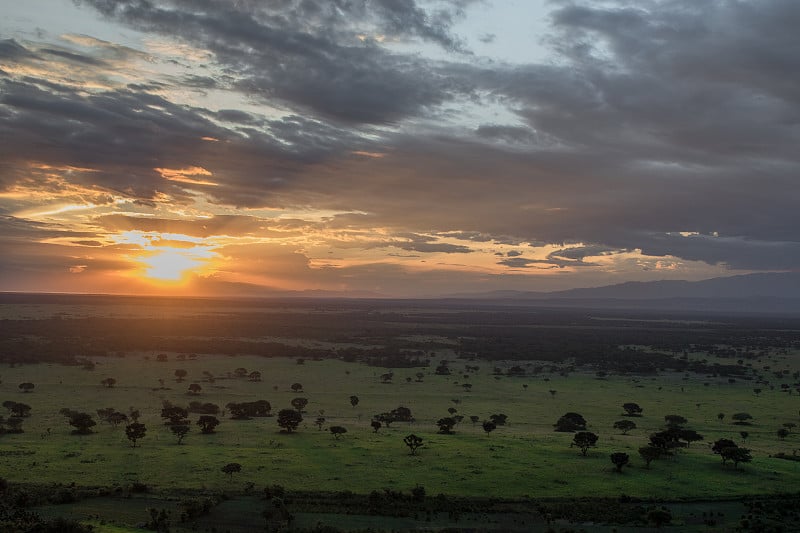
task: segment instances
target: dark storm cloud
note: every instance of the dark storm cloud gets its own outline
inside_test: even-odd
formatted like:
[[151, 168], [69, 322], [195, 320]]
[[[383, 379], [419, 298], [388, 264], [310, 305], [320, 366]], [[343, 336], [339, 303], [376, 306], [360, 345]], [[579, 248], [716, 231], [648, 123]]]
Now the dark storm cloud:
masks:
[[276, 5], [254, 2], [236, 3], [206, 0], [201, 2], [174, 0], [156, 4], [139, 0], [120, 1], [86, 0], [79, 3], [91, 5], [104, 15], [131, 25], [141, 30], [177, 37], [213, 52], [217, 60], [240, 78], [235, 87], [249, 95], [260, 97], [274, 106], [276, 99], [296, 108], [350, 123], [391, 123], [420, 112], [423, 108], [444, 102], [455, 92], [467, 90], [422, 59], [388, 53], [369, 39], [358, 41], [358, 21], [395, 36], [417, 36], [453, 49], [458, 42], [446, 32], [453, 19], [452, 8], [429, 16], [412, 0], [380, 0], [356, 2], [325, 2], [285, 1]]

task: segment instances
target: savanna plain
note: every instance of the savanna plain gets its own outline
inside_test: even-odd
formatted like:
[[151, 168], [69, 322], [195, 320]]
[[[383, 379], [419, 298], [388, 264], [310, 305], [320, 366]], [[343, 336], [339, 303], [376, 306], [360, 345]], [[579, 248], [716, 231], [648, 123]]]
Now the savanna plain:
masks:
[[633, 531], [651, 528], [680, 531], [790, 531], [800, 529], [800, 435], [800, 318], [612, 310], [534, 308], [478, 302], [303, 300], [278, 301], [5, 295], [0, 300], [0, 400], [4, 401], [0, 434], [0, 529], [11, 531], [255, 531], [423, 530], [522, 531]]

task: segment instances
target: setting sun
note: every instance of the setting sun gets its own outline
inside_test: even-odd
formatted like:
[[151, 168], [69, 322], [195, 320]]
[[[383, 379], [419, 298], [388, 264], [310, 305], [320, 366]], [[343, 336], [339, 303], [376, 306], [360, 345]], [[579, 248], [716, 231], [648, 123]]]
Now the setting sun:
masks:
[[191, 271], [202, 267], [205, 263], [205, 258], [200, 257], [195, 249], [186, 250], [170, 248], [165, 248], [155, 252], [151, 255], [139, 259], [147, 266], [144, 272], [146, 277], [155, 280], [165, 282], [179, 282]]

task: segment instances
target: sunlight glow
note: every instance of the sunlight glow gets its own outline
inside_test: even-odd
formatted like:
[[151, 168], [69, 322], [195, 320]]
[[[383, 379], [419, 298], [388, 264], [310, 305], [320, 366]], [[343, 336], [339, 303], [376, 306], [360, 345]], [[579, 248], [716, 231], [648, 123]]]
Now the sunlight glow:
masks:
[[139, 259], [148, 266], [145, 270], [145, 276], [156, 280], [176, 282], [182, 280], [185, 274], [204, 265], [206, 258], [211, 256], [204, 257], [195, 249], [186, 250], [166, 247], [155, 252], [151, 255]]

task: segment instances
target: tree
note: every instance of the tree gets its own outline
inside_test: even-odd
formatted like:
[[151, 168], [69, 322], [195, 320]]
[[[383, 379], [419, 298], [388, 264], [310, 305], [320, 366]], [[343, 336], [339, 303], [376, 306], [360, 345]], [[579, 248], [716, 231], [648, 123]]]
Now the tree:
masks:
[[277, 424], [284, 429], [286, 433], [291, 433], [296, 430], [302, 420], [303, 420], [300, 411], [288, 409], [284, 409], [279, 412], [277, 420]]
[[186, 425], [189, 423], [188, 418], [188, 413], [187, 409], [174, 405], [168, 402], [165, 402], [162, 408], [160, 416], [165, 420], [165, 425]]
[[782, 440], [784, 440], [790, 433], [788, 429], [782, 427], [778, 429], [776, 433], [778, 437]]
[[71, 433], [75, 434], [84, 435], [93, 433], [94, 432], [90, 429], [97, 424], [93, 419], [90, 414], [81, 412], [71, 411], [69, 410], [68, 419], [68, 423], [76, 429]]
[[678, 432], [679, 439], [685, 441], [687, 444], [687, 448], [693, 442], [701, 441], [705, 438], [694, 430], [689, 429], [681, 428]]
[[221, 469], [222, 472], [229, 475], [232, 480], [233, 473], [241, 472], [242, 468], [241, 464], [237, 463], [229, 463], [224, 466]]
[[303, 385], [299, 383], [293, 383], [290, 388], [291, 388], [292, 391], [296, 393], [302, 391], [303, 389]]
[[712, 452], [716, 454], [721, 454], [721, 452], [724, 448], [733, 447], [737, 446], [735, 442], [729, 439], [722, 438], [724, 439], [719, 439], [713, 443], [712, 448]]
[[259, 382], [262, 380], [262, 376], [261, 372], [257, 371], [251, 371], [248, 377], [248, 380], [252, 382]]
[[625, 412], [625, 416], [636, 417], [640, 417], [643, 410], [637, 403], [631, 402], [627, 402], [622, 405]]
[[738, 468], [738, 464], [752, 461], [752, 456], [749, 449], [741, 447], [736, 446], [732, 447], [725, 447], [720, 452], [723, 462], [723, 466], [728, 461], [733, 461], [735, 469]]
[[449, 407], [447, 410], [448, 412], [451, 416], [456, 414], [457, 413], [457, 409], [453, 407]]
[[347, 429], [342, 426], [331, 426], [330, 428], [330, 432], [331, 432], [335, 439], [339, 439], [343, 434], [347, 433]]
[[552, 390], [549, 390], [550, 396], [551, 394], [551, 399], [554, 399], [556, 394], [558, 393], [556, 392], [558, 391], [550, 389]]
[[500, 413], [498, 414], [494, 414], [490, 415], [489, 419], [498, 426], [503, 426], [506, 424], [507, 420], [507, 415], [503, 414], [504, 413]]
[[742, 439], [743, 443], [749, 436], [749, 432], [747, 431], [740, 431], [740, 435]]
[[414, 434], [410, 434], [403, 438], [403, 442], [409, 447], [411, 451], [411, 455], [415, 455], [418, 448], [423, 446], [423, 438], [419, 437]]
[[175, 377], [177, 382], [183, 382], [188, 373], [186, 370], [182, 369], [176, 369], [174, 372]]
[[662, 455], [663, 451], [662, 449], [654, 446], [649, 445], [647, 446], [641, 447], [638, 449], [638, 453], [645, 462], [647, 468], [649, 469], [650, 464], [653, 460], [657, 459]]
[[234, 369], [234, 375], [238, 378], [242, 378], [246, 377], [248, 373], [246, 369], [242, 367], [241, 367]]
[[326, 420], [324, 417], [319, 417], [315, 420], [315, 424], [318, 426], [318, 430], [321, 431], [322, 427], [324, 424]]
[[117, 382], [116, 378], [109, 377], [102, 380], [101, 379], [101, 384], [108, 388], [113, 388], [113, 387]]
[[24, 393], [30, 393], [35, 387], [36, 386], [32, 383], [28, 382], [24, 382], [19, 384], [18, 388]]
[[443, 434], [452, 434], [453, 432], [452, 430], [456, 423], [456, 421], [451, 417], [446, 417], [439, 419], [436, 423], [439, 428], [438, 433]]
[[146, 435], [146, 426], [141, 423], [135, 422], [125, 427], [126, 437], [131, 441], [132, 447], [136, 448], [136, 441], [142, 438]]
[[579, 413], [569, 412], [560, 417], [554, 426], [556, 432], [567, 432], [584, 431], [586, 428], [586, 421]]
[[299, 412], [297, 413], [302, 413], [304, 408], [308, 405], [308, 401], [306, 398], [299, 397], [291, 400], [291, 405]]
[[373, 429], [376, 434], [378, 431], [382, 426], [381, 422], [377, 420], [372, 420], [371, 422], [371, 426]]
[[385, 384], [389, 384], [392, 382], [394, 374], [393, 372], [388, 372], [390, 373], [385, 373], [380, 376], [381, 382]]
[[623, 435], [627, 435], [628, 431], [636, 428], [636, 424], [629, 420], [619, 420], [614, 423], [613, 428], [621, 431]]
[[193, 395], [198, 395], [202, 389], [200, 385], [196, 383], [191, 383], [188, 388], [188, 392]]
[[587, 452], [590, 447], [595, 447], [599, 436], [591, 432], [585, 431], [581, 431], [576, 433], [573, 439], [573, 443], [569, 446], [576, 446], [580, 449], [583, 456], [587, 456]]
[[733, 414], [731, 418], [736, 421], [733, 423], [736, 425], [752, 425], [749, 421], [754, 418], [749, 413], [743, 412]]
[[425, 374], [422, 372], [418, 372], [415, 374], [416, 380], [416, 382], [423, 382], [423, 379]]
[[668, 427], [680, 427], [687, 423], [687, 419], [682, 416], [678, 415], [671, 414], [664, 417], [665, 422]]
[[725, 414], [721, 412], [717, 414], [717, 418], [721, 423], [724, 420], [725, 416]]
[[[19, 402], [12, 402], [5, 402], [4, 404], [9, 410], [12, 416], [22, 418], [30, 417], [31, 406], [27, 404]], [[10, 405], [6, 406], [5, 403], [10, 403]]]
[[199, 417], [196, 423], [201, 429], [201, 433], [206, 434], [211, 434], [215, 433], [215, 428], [221, 423], [215, 416], [209, 415], [203, 415]]
[[480, 419], [480, 417], [476, 415], [471, 415], [469, 418], [473, 425], [477, 423]]
[[485, 432], [486, 432], [487, 436], [493, 431], [495, 430], [497, 426], [494, 422], [490, 421], [487, 420], [482, 423], [482, 427]]
[[180, 424], [182, 425], [174, 425], [170, 426], [170, 430], [177, 439], [178, 445], [182, 444], [182, 441], [188, 433], [189, 433], [190, 429], [188, 425]]
[[359, 397], [355, 395], [351, 395], [349, 398], [350, 403], [353, 408], [357, 406], [359, 403]]
[[621, 452], [615, 452], [610, 455], [610, 460], [615, 466], [617, 472], [621, 472], [623, 467], [629, 463], [629, 455], [625, 453]]

